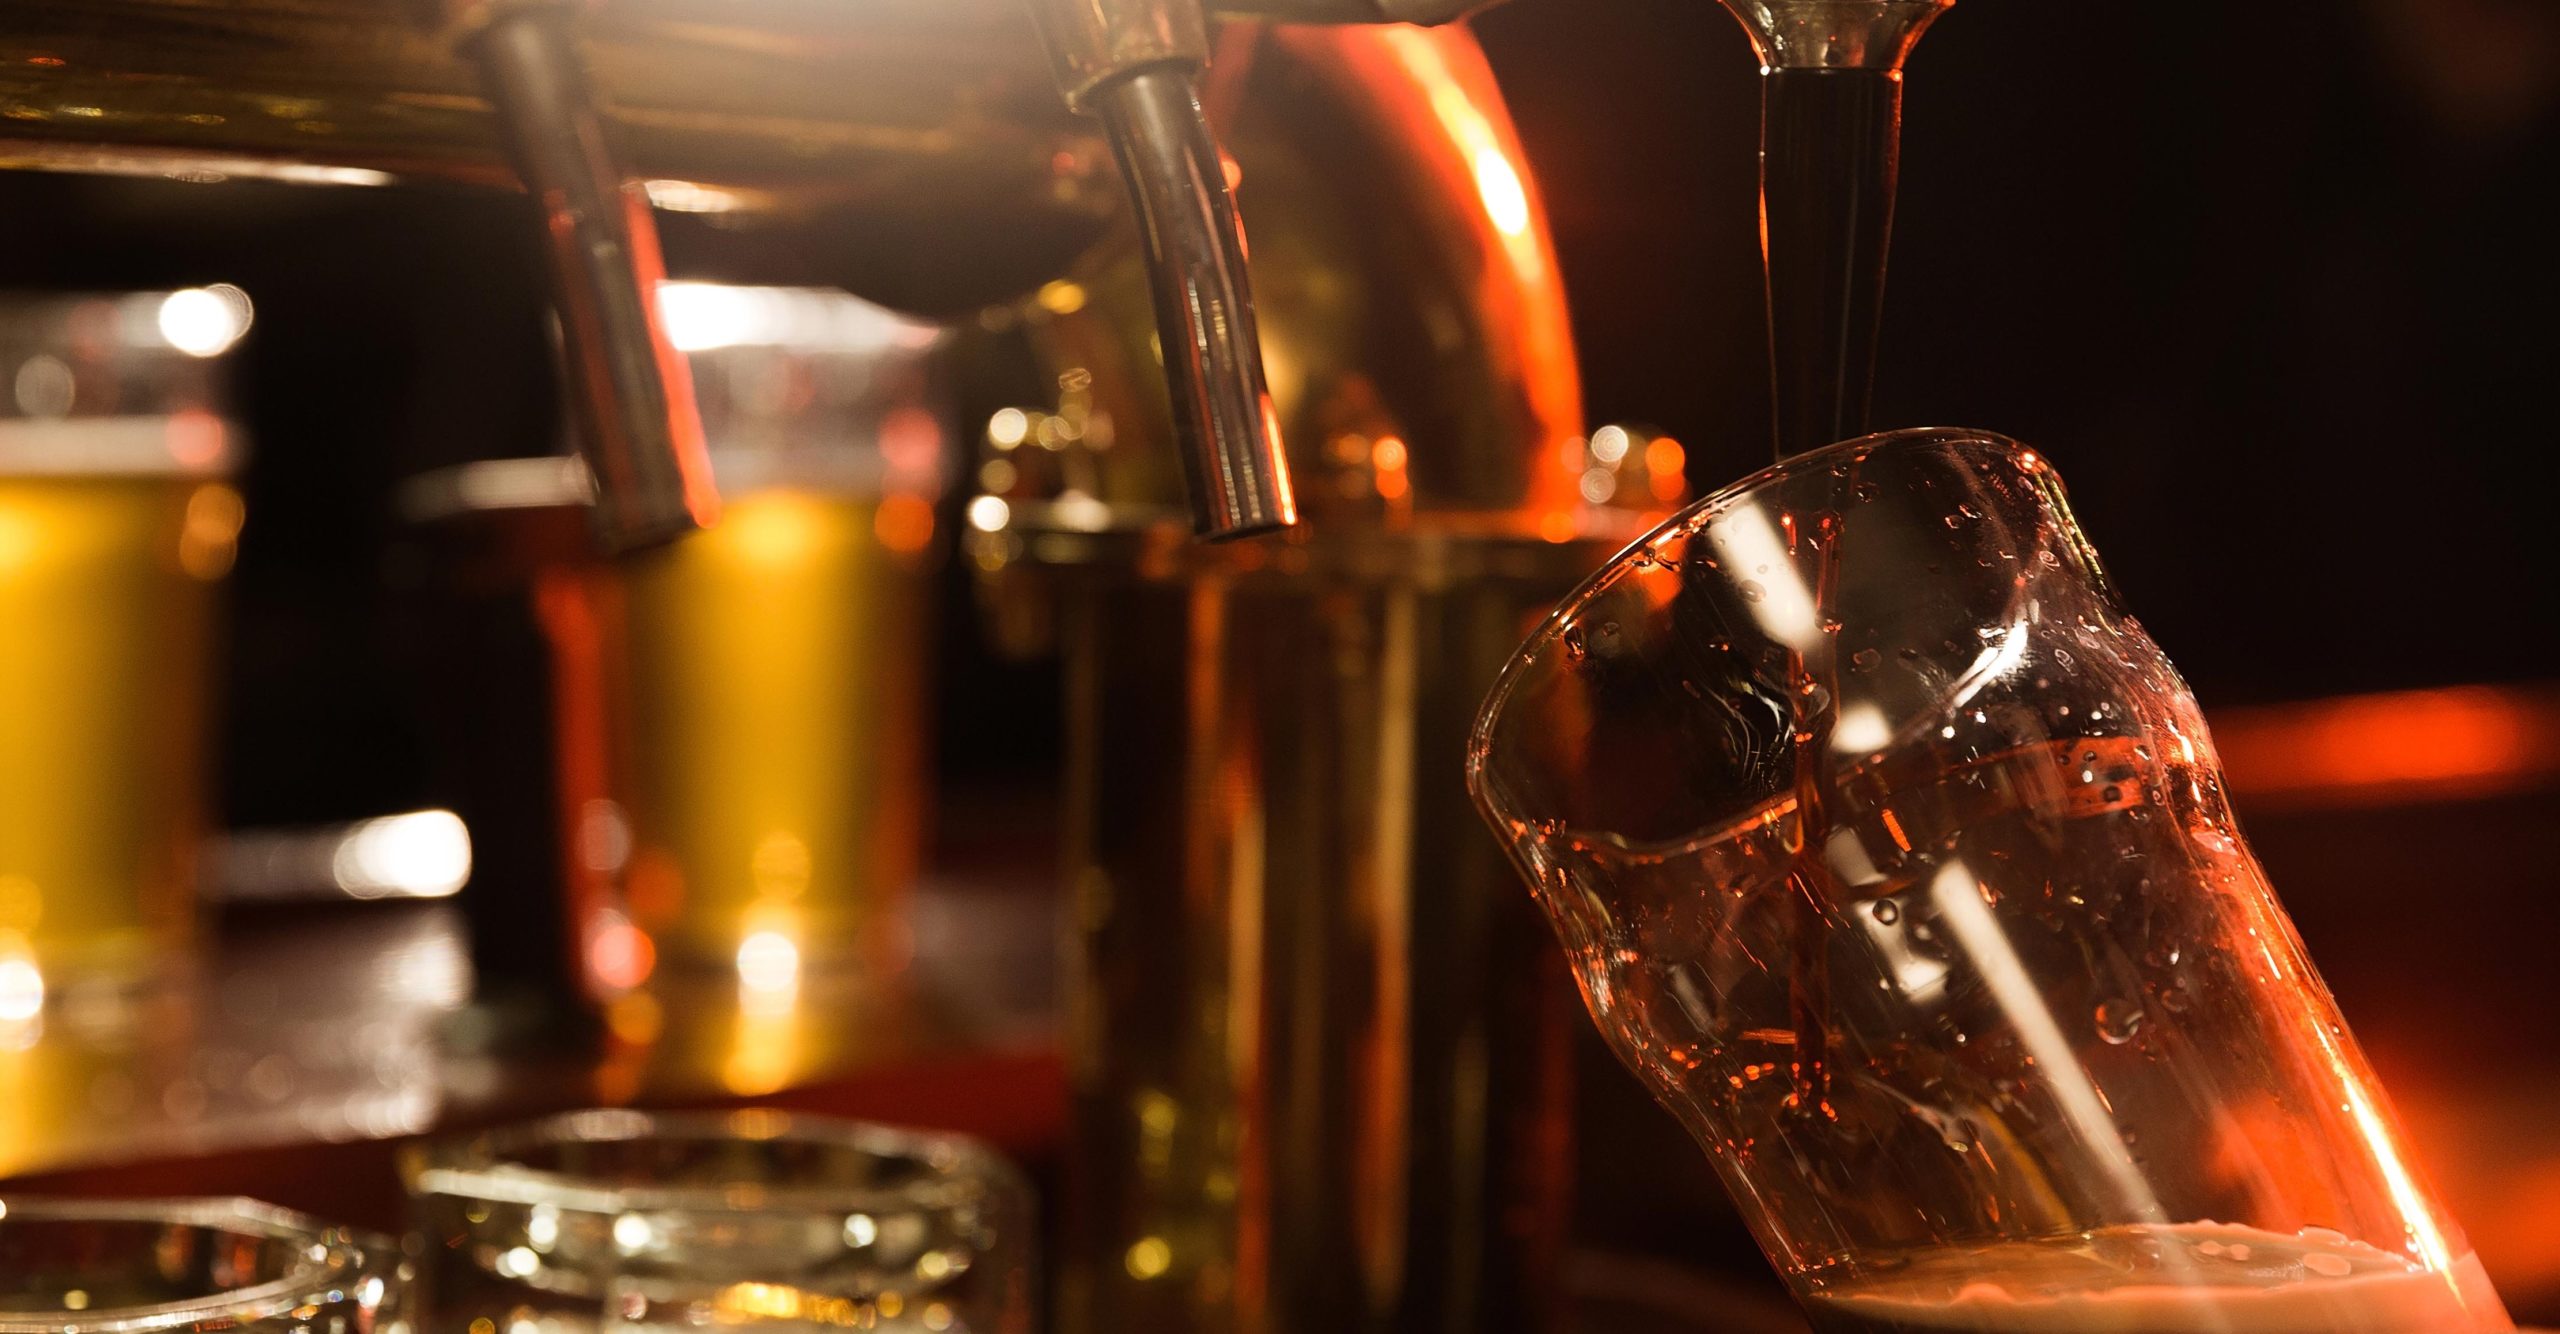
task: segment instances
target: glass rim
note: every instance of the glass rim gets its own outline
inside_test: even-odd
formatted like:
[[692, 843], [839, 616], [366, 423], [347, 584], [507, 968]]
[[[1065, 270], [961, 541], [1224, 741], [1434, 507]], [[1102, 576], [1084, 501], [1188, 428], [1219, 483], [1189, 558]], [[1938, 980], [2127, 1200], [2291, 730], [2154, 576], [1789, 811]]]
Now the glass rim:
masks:
[[2031, 448], [1999, 433], [1977, 428], [1935, 426], [1893, 429], [1850, 438], [1780, 459], [1689, 503], [1612, 554], [1557, 603], [1515, 650], [1492, 685], [1470, 729], [1464, 772], [1469, 795], [1482, 812], [1498, 824], [1510, 817], [1496, 807], [1486, 785], [1487, 762], [1495, 724], [1531, 666], [1539, 662], [1591, 603], [1636, 569], [1630, 557], [1674, 534], [1689, 531], [1751, 496], [1810, 471], [1869, 456], [1883, 450], [1930, 445], [1969, 447], [2041, 468], [2041, 456]]
[[[981, 1181], [1014, 1193], [1027, 1189], [1010, 1161], [981, 1141], [965, 1136], [771, 1108], [670, 1112], [598, 1107], [414, 1145], [402, 1158], [404, 1182], [412, 1197], [442, 1196], [524, 1206], [548, 1205], [580, 1213], [721, 1214], [867, 1212], [914, 1205], [918, 1184], [949, 1186]], [[571, 1143], [619, 1143], [654, 1139], [808, 1143], [922, 1163], [931, 1176], [902, 1186], [780, 1186], [746, 1183], [604, 1185], [580, 1173], [532, 1167], [515, 1158], [529, 1149]]]
[[84, 1334], [113, 1334], [184, 1327], [215, 1316], [242, 1325], [281, 1317], [303, 1306], [344, 1301], [326, 1296], [332, 1288], [352, 1287], [367, 1277], [392, 1282], [391, 1264], [399, 1249], [388, 1238], [327, 1224], [311, 1216], [244, 1197], [217, 1196], [119, 1200], [29, 1196], [0, 1201], [0, 1229], [23, 1222], [132, 1223], [203, 1228], [304, 1244], [290, 1272], [264, 1282], [169, 1302], [68, 1311], [38, 1311], [0, 1307], [0, 1334], [55, 1334], [74, 1325]]

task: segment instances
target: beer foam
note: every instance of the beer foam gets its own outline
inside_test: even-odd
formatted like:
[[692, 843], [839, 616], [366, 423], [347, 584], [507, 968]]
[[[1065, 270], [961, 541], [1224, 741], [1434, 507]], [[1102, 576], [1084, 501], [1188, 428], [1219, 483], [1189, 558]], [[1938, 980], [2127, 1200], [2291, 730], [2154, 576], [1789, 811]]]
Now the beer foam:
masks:
[[2238, 1225], [2202, 1222], [2166, 1226], [2111, 1228], [2060, 1241], [2011, 1243], [1917, 1253], [1887, 1272], [1872, 1264], [1817, 1290], [1810, 1302], [1821, 1328], [1870, 1326], [2029, 1334], [2475, 1334], [2513, 1328], [2477, 1258], [2465, 1253], [2449, 1272], [2432, 1271], [2410, 1258], [2316, 1227], [2289, 1235]]

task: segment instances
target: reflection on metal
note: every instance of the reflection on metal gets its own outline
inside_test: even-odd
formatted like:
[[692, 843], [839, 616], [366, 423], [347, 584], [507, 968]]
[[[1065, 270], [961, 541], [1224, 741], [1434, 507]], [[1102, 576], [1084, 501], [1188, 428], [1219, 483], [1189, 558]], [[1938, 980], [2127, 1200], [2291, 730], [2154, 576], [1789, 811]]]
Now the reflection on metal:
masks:
[[480, 66], [519, 175], [541, 210], [572, 405], [580, 428], [576, 437], [597, 483], [595, 519], [609, 550], [652, 546], [714, 521], [718, 506], [687, 364], [669, 341], [656, 304], [663, 268], [647, 193], [623, 168], [610, 146], [578, 43], [577, 10], [566, 3], [508, 4], [462, 42]]
[[1251, 537], [1289, 527], [1298, 518], [1262, 361], [1244, 245], [1216, 140], [1210, 132], [1187, 74], [1156, 66], [1106, 84], [1089, 95], [1106, 126], [1137, 205], [1156, 310], [1157, 336], [1197, 534], [1215, 540]]
[[[1196, 82], [1209, 52], [1199, 0], [1038, 0], [1034, 5], [1067, 104], [1102, 120], [1135, 207], [1155, 307], [1156, 346], [1167, 386], [1196, 533], [1211, 540], [1251, 537], [1295, 524], [1296, 514], [1262, 361], [1244, 242], [1231, 192], [1237, 181], [1201, 106]], [[1068, 315], [1083, 305], [1081, 288], [1053, 284], [1040, 293], [1044, 309]]]
[[2252, 811], [2372, 806], [2493, 796], [2536, 789], [2560, 779], [2560, 691], [2547, 686], [2482, 686], [2422, 690], [2220, 710], [2210, 720], [2234, 797]]

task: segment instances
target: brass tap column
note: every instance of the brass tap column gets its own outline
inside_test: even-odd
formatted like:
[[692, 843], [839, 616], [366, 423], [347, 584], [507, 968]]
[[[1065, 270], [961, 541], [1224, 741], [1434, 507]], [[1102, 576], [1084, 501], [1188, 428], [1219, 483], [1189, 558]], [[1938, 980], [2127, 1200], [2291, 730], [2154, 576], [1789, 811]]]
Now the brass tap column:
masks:
[[[1203, 95], [1235, 160], [1239, 206], [1250, 231], [1262, 346], [1303, 523], [1268, 541], [1207, 548], [1189, 541], [1173, 432], [1145, 374], [1152, 366], [1145, 281], [1126, 246], [1107, 248], [1023, 311], [1060, 398], [992, 421], [971, 545], [1000, 613], [1057, 609], [1069, 677], [1070, 1062], [1075, 1103], [1068, 1194], [1054, 1252], [1058, 1327], [1069, 1334], [1536, 1330], [1544, 1322], [1565, 1206], [1567, 984], [1529, 904], [1470, 826], [1461, 762], [1471, 712], [1528, 623], [1642, 518], [1597, 505], [1565, 309], [1538, 201], [1480, 52], [1457, 29], [1228, 27]], [[1623, 494], [1666, 504], [1629, 472]]]

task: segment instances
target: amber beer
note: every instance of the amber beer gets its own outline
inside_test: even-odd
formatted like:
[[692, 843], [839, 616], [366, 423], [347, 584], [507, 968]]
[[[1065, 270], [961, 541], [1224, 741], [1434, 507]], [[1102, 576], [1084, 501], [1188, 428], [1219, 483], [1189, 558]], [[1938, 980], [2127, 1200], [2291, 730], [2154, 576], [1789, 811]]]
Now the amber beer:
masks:
[[761, 1092], [799, 1041], [782, 1032], [803, 974], [843, 982], [897, 970], [906, 952], [905, 896], [918, 859], [922, 817], [924, 662], [930, 647], [930, 563], [947, 454], [926, 386], [936, 332], [837, 292], [674, 283], [660, 296], [673, 342], [688, 355], [724, 507], [716, 525], [660, 550], [554, 567], [539, 577], [538, 608], [552, 648], [572, 919], [589, 992], [606, 1003], [643, 985], [692, 977], [733, 984], [747, 1017], [732, 1086]]
[[923, 719], [922, 658], [929, 645], [930, 591], [923, 554], [933, 532], [931, 506], [914, 496], [875, 499], [794, 486], [734, 495], [716, 529], [599, 574], [617, 605], [629, 723], [621, 785], [635, 845], [626, 880], [632, 915], [667, 964], [735, 965], [747, 981], [782, 988], [809, 954], [811, 966], [894, 959], [903, 946], [898, 904], [917, 864]]
[[210, 408], [213, 362], [247, 326], [247, 302], [231, 289], [15, 303], [0, 309], [0, 368], [14, 373], [0, 411], [0, 1024], [36, 1023], [47, 993], [81, 980], [138, 981], [186, 937], [192, 913], [196, 853], [206, 807], [206, 706], [221, 580], [231, 566], [243, 503], [223, 478], [233, 455], [231, 432]]

